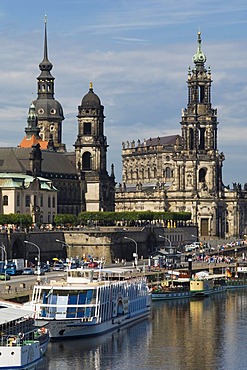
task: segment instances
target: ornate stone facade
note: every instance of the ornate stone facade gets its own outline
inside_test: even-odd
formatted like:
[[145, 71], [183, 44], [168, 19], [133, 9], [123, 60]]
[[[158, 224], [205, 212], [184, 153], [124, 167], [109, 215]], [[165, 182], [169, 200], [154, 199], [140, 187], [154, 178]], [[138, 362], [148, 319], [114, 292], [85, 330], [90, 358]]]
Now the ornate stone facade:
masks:
[[[44, 54], [43, 59], [39, 66], [41, 72], [38, 78], [37, 99], [31, 103], [28, 114], [27, 125], [25, 129], [26, 135], [18, 147], [10, 153], [14, 163], [4, 170], [12, 172], [15, 170], [50, 179], [58, 190], [57, 199], [57, 213], [68, 213], [77, 214], [83, 211], [115, 211], [115, 180], [113, 164], [110, 176], [107, 171], [107, 139], [104, 135], [104, 108], [98, 96], [94, 92], [91, 82], [89, 92], [81, 99], [81, 104], [78, 108], [78, 134], [74, 144], [75, 150], [70, 152], [66, 152], [66, 146], [62, 142], [62, 123], [64, 119], [62, 105], [54, 98], [54, 77], [50, 74], [53, 66], [48, 58], [47, 35], [47, 23], [45, 19]], [[5, 159], [6, 152], [0, 149], [0, 161]]]
[[205, 67], [206, 57], [201, 48], [201, 35], [199, 31], [197, 43], [197, 51], [193, 57], [194, 67], [188, 71], [188, 101], [187, 108], [182, 110], [181, 135], [154, 138], [140, 142], [123, 143], [122, 154], [122, 184], [119, 184], [116, 195], [116, 211], [129, 210], [178, 211], [191, 212], [193, 223], [198, 224], [199, 235], [203, 237], [223, 237], [242, 236], [247, 233], [247, 185], [242, 189], [240, 184], [235, 184], [233, 190], [223, 185], [222, 172], [224, 154], [219, 152], [217, 142], [217, 110], [212, 108], [211, 99], [211, 70]]

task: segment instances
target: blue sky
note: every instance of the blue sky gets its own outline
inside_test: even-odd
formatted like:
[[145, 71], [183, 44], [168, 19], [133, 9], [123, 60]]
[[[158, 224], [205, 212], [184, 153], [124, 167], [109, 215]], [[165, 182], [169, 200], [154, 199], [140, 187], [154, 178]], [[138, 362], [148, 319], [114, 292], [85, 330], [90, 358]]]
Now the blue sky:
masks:
[[246, 183], [247, 179], [245, 171], [247, 150], [245, 141], [247, 136], [246, 108], [247, 94], [247, 0], [224, 1], [220, 0], [194, 1], [176, 0], [57, 0], [37, 2], [26, 0], [0, 0], [0, 90], [0, 127], [1, 131], [0, 146], [17, 146], [24, 136], [29, 104], [37, 95], [37, 83], [36, 79], [39, 74], [38, 66], [43, 57], [44, 15], [48, 15], [48, 37], [49, 59], [53, 64], [52, 74], [55, 78], [55, 97], [63, 106], [65, 118], [63, 125], [63, 140], [68, 150], [72, 149], [77, 136], [77, 109], [83, 96], [87, 93], [90, 81], [93, 81], [94, 89], [105, 108], [105, 131], [108, 141], [108, 171], [114, 162], [117, 181], [121, 181], [121, 156], [122, 142], [153, 137], [180, 134], [181, 109], [187, 106], [187, 71], [197, 47], [196, 43], [198, 29], [202, 34], [202, 49], [207, 57], [206, 66], [210, 66], [212, 71], [212, 106], [218, 110], [218, 150], [224, 153], [226, 158], [223, 168], [223, 178], [226, 185], [235, 182]]

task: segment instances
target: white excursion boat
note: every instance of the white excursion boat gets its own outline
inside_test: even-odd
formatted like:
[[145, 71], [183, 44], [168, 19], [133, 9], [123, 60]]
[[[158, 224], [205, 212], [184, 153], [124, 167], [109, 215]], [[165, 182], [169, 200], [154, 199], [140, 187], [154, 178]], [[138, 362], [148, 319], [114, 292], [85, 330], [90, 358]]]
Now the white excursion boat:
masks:
[[148, 317], [151, 307], [151, 295], [144, 276], [138, 276], [134, 277], [129, 270], [123, 268], [103, 269], [81, 269], [67, 270], [67, 280], [57, 281], [51, 281], [43, 285], [35, 285], [32, 296], [31, 305], [37, 325], [41, 326], [46, 325], [49, 329], [51, 340], [97, 335], [129, 325]]
[[38, 329], [34, 327], [34, 320], [30, 315], [30, 311], [26, 311], [19, 307], [14, 308], [9, 306], [7, 307], [0, 305], [0, 370], [26, 369], [27, 370], [35, 369], [37, 364], [40, 362], [49, 342], [49, 334], [48, 330], [44, 328]]

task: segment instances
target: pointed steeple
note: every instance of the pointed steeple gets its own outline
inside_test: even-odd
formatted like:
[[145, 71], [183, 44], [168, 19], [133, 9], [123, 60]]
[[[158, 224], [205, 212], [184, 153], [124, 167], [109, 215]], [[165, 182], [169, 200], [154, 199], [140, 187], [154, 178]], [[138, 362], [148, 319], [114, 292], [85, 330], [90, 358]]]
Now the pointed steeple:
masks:
[[38, 97], [41, 98], [49, 98], [47, 97], [53, 98], [54, 94], [54, 78], [51, 74], [50, 71], [52, 70], [53, 66], [51, 62], [49, 61], [48, 56], [47, 32], [47, 18], [45, 15], [45, 19], [44, 21], [45, 25], [44, 44], [44, 56], [42, 61], [39, 65], [39, 68], [41, 72], [38, 78]]

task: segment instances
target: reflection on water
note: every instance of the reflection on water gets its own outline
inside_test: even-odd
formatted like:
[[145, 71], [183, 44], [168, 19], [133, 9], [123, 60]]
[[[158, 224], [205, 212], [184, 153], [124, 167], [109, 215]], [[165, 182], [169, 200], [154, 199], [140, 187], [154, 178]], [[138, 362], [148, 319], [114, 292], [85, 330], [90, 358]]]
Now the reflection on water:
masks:
[[132, 369], [141, 370], [220, 370], [247, 369], [247, 353], [246, 349], [247, 329], [246, 317], [247, 307], [247, 290], [243, 290], [217, 294], [213, 296], [199, 300], [191, 300], [187, 299], [179, 301], [154, 302], [151, 318], [126, 329], [116, 332], [93, 338], [50, 343], [46, 355], [37, 370], [71, 369], [76, 370], [86, 369], [91, 370], [128, 370]]

